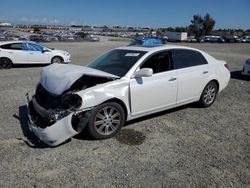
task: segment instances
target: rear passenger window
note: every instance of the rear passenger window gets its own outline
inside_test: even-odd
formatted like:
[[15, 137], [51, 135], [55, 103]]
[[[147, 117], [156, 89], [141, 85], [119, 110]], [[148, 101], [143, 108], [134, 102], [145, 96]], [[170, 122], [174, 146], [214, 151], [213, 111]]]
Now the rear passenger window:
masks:
[[10, 44], [2, 45], [1, 48], [3, 49], [18, 50], [22, 50], [22, 43], [14, 43]]
[[173, 61], [174, 69], [179, 69], [184, 68], [201, 65], [206, 64], [207, 64], [207, 62], [206, 60], [200, 52], [192, 50], [188, 50], [176, 49], [175, 51], [174, 49]]

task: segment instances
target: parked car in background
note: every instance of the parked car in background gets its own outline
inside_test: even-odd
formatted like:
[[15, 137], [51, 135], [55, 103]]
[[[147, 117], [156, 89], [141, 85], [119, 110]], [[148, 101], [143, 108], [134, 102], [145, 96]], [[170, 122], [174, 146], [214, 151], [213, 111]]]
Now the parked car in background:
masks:
[[204, 42], [211, 42], [224, 43], [225, 41], [222, 37], [218, 36], [202, 36], [199, 38], [199, 42], [203, 43]]
[[30, 35], [29, 37], [30, 41], [39, 42], [43, 41], [42, 40], [42, 37], [39, 35]]
[[250, 36], [242, 36], [241, 38], [240, 36], [240, 41], [244, 43], [249, 43], [250, 41]]
[[87, 35], [85, 38], [85, 40], [89, 41], [96, 42], [100, 41], [100, 38], [94, 35]]
[[188, 42], [197, 42], [197, 38], [194, 36], [188, 36], [187, 39]]
[[243, 68], [241, 74], [243, 75], [250, 76], [250, 59], [247, 59], [244, 65], [243, 64]]
[[233, 43], [237, 42], [241, 42], [238, 36], [232, 35], [225, 35], [227, 36], [222, 36], [222, 37], [225, 41], [226, 42]]
[[51, 48], [42, 45], [34, 42], [28, 41], [9, 41], [5, 42], [0, 42], [0, 68], [11, 68], [13, 65], [18, 64], [41, 64], [60, 63], [69, 63], [70, 61], [70, 55], [68, 52]]
[[50, 146], [55, 146], [62, 143], [71, 137], [81, 132], [86, 127], [92, 137], [96, 139], [106, 139], [115, 135], [127, 121], [147, 115], [189, 103], [195, 102], [199, 101], [200, 105], [204, 107], [209, 107], [215, 101], [217, 94], [223, 90], [228, 84], [230, 77], [226, 62], [215, 58], [200, 50], [187, 47], [170, 45], [152, 46], [150, 39], [149, 46], [130, 46], [117, 48], [108, 52], [101, 56], [85, 67], [76, 65], [53, 64], [43, 68], [39, 84], [37, 85], [35, 94], [31, 99], [27, 93], [27, 97], [29, 116], [29, 124], [34, 133], [45, 143]]

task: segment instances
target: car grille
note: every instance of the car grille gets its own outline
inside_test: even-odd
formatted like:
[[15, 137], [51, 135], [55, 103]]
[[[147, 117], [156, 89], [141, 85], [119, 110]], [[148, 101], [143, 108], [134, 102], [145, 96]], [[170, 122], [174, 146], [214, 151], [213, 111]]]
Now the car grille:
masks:
[[62, 96], [60, 95], [61, 96], [54, 95], [50, 93], [45, 89], [43, 87], [41, 84], [39, 84], [36, 91], [35, 98], [37, 100], [38, 104], [42, 106], [43, 108], [48, 109], [55, 109], [59, 107], [61, 105], [62, 101]]

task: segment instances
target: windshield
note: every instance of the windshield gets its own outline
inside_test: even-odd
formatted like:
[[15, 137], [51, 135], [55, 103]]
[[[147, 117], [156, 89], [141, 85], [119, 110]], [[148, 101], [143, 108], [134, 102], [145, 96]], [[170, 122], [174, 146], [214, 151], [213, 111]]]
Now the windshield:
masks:
[[131, 68], [146, 52], [133, 50], [127, 50], [115, 49], [117, 50], [113, 50], [101, 56], [88, 65], [86, 66], [96, 69], [116, 75], [120, 77], [123, 77]]

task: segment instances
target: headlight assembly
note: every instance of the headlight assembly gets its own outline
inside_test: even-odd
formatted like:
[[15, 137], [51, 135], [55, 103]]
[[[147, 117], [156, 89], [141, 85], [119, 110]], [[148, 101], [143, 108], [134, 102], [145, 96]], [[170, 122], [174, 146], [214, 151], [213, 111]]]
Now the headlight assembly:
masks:
[[75, 94], [65, 94], [62, 98], [62, 108], [65, 109], [75, 109], [79, 108], [82, 104], [82, 99], [79, 95]]

